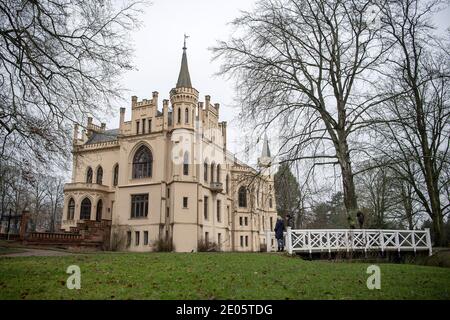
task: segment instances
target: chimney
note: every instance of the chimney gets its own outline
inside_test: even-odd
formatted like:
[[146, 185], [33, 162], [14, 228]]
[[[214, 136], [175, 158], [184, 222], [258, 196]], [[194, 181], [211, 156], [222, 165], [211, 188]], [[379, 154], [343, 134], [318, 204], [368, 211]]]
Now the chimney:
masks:
[[169, 128], [168, 127], [168, 120], [169, 104], [169, 100], [165, 99], [163, 101], [163, 129]]
[[87, 126], [88, 128], [92, 125], [93, 119], [92, 117], [88, 117], [87, 120]]
[[198, 113], [199, 121], [203, 122], [204, 118], [204, 112], [203, 108], [204, 106], [203, 102], [199, 102], [198, 105]]
[[220, 105], [219, 103], [215, 103], [214, 106], [218, 112]]
[[[159, 93], [156, 91], [155, 90], [152, 94], [153, 101], [152, 101], [154, 106], [158, 107], [158, 97]], [[156, 109], [157, 111], [157, 108]]]
[[120, 119], [119, 128], [122, 128], [124, 122], [125, 112], [126, 109], [122, 107], [120, 109]]
[[224, 150], [226, 151], [227, 145], [227, 123], [228, 122], [225, 121], [221, 122], [222, 126], [222, 133], [224, 146]]
[[104, 131], [106, 128], [106, 123], [101, 123], [101, 129]]
[[131, 97], [132, 103], [132, 107], [136, 106], [137, 104], [137, 98], [138, 100], [137, 96], [133, 96]]
[[210, 96], [210, 95], [206, 95], [205, 98], [205, 104], [206, 110], [207, 110], [210, 104], [211, 97]]

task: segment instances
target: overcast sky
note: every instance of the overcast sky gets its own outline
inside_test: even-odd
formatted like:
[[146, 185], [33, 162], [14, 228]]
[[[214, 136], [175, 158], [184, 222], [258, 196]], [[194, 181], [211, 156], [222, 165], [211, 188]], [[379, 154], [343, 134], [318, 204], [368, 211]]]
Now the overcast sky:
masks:
[[[228, 148], [237, 154], [242, 160], [246, 160], [243, 151], [244, 147], [239, 135], [239, 129], [234, 124], [233, 120], [237, 114], [237, 110], [232, 108], [234, 95], [232, 82], [213, 75], [219, 68], [219, 62], [211, 62], [211, 52], [207, 49], [214, 45], [218, 39], [224, 40], [228, 39], [232, 27], [226, 24], [239, 15], [239, 10], [249, 10], [254, 6], [255, 0], [153, 0], [153, 4], [145, 8], [145, 13], [141, 18], [143, 25], [132, 37], [135, 49], [134, 64], [138, 70], [125, 73], [123, 77], [123, 86], [129, 90], [124, 96], [127, 110], [126, 121], [130, 118], [131, 109], [130, 105], [131, 95], [137, 95], [139, 100], [146, 98], [151, 98], [153, 90], [159, 92], [159, 108], [162, 109], [162, 99], [169, 99], [169, 92], [176, 84], [180, 66], [184, 33], [190, 36], [187, 42], [188, 61], [192, 84], [200, 93], [199, 101], [204, 101], [204, 95], [211, 95], [212, 103], [220, 103], [220, 121], [228, 121]], [[450, 10], [445, 10], [439, 14], [436, 21], [441, 29], [450, 28]], [[119, 120], [119, 105], [114, 117], [106, 120], [109, 128], [117, 128]], [[260, 150], [260, 146], [255, 149]]]
[[[254, 0], [229, 0], [225, 1], [213, 0], [152, 0], [153, 4], [145, 9], [145, 13], [142, 17], [143, 25], [132, 37], [135, 51], [134, 62], [137, 70], [126, 73], [122, 80], [124, 87], [128, 89], [123, 98], [126, 99], [126, 120], [130, 119], [131, 113], [131, 95], [137, 95], [138, 99], [151, 98], [153, 90], [159, 92], [159, 108], [162, 109], [162, 99], [169, 99], [169, 91], [175, 86], [178, 76], [181, 61], [184, 33], [188, 34], [187, 47], [188, 63], [192, 84], [199, 92], [199, 100], [204, 101], [204, 95], [210, 95], [213, 103], [220, 103], [220, 121], [227, 121], [229, 125], [228, 134], [229, 149], [233, 152], [239, 151], [236, 142], [236, 132], [237, 128], [233, 127], [233, 118], [237, 113], [237, 109], [231, 107], [233, 100], [233, 92], [232, 83], [213, 75], [219, 70], [219, 63], [211, 61], [211, 52], [207, 49], [214, 45], [218, 39], [227, 39], [231, 28], [227, 23], [239, 15], [239, 11], [252, 8]], [[118, 128], [119, 117], [118, 106], [113, 118], [107, 119], [108, 128]]]

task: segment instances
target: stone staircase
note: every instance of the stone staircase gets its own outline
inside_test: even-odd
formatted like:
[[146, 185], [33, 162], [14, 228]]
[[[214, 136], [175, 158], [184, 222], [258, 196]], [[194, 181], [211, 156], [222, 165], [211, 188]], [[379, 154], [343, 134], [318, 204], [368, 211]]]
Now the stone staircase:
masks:
[[71, 227], [69, 231], [62, 231], [53, 233], [47, 232], [30, 232], [26, 234], [23, 240], [23, 243], [28, 245], [47, 246], [53, 246], [69, 248], [87, 248], [99, 250], [107, 250], [109, 247], [111, 227], [111, 220], [93, 221], [87, 220], [89, 221], [78, 222], [76, 227]]

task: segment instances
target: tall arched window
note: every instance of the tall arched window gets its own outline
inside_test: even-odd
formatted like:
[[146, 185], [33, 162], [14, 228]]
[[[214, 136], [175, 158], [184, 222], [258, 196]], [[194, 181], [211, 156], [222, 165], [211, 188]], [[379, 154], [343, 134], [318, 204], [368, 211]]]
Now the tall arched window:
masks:
[[90, 220], [91, 212], [91, 202], [89, 198], [85, 198], [81, 203], [80, 214], [80, 219], [83, 220]]
[[96, 221], [101, 221], [102, 217], [102, 213], [103, 205], [102, 200], [100, 199], [97, 204], [96, 213]]
[[177, 123], [180, 124], [181, 122], [181, 110], [182, 109], [178, 108]]
[[102, 184], [103, 176], [103, 170], [101, 166], [99, 166], [97, 170], [96, 177], [96, 183], [101, 185]]
[[214, 182], [214, 177], [215, 173], [214, 175], [215, 169], [215, 164], [213, 161], [211, 164], [211, 174], [210, 181], [213, 182]]
[[92, 183], [93, 177], [93, 171], [91, 167], [88, 167], [86, 177], [86, 183]]
[[246, 188], [243, 186], [242, 185], [239, 189], [238, 194], [238, 201], [239, 207], [247, 207], [247, 197]]
[[119, 169], [119, 165], [117, 163], [114, 167], [113, 172], [113, 186], [117, 186], [118, 184]]
[[220, 175], [220, 164], [218, 164], [217, 167], [217, 171], [216, 180], [217, 182], [221, 182]]
[[72, 220], [74, 219], [75, 207], [75, 202], [72, 197], [69, 201], [68, 206], [67, 218], [68, 220]]
[[229, 175], [227, 175], [226, 178], [226, 193], [229, 194]]
[[207, 182], [208, 180], [208, 164], [206, 160], [205, 159], [204, 168], [204, 181]]
[[133, 172], [132, 174], [133, 178], [140, 178], [151, 177], [152, 175], [152, 165], [153, 159], [152, 154], [149, 148], [145, 146], [141, 146], [137, 151], [134, 156], [133, 161]]
[[189, 111], [187, 107], [185, 110], [185, 123], [188, 124], [189, 122]]
[[189, 175], [189, 154], [187, 151], [184, 153], [183, 168], [183, 174], [185, 175]]

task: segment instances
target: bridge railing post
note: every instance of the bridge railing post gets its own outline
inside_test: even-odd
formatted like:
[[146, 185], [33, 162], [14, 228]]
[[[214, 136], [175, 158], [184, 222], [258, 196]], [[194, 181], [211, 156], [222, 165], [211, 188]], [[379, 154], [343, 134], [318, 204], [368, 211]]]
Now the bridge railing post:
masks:
[[286, 234], [287, 241], [287, 245], [288, 253], [291, 254], [292, 254], [293, 249], [292, 236], [292, 231], [291, 227], [287, 227], [287, 236]]
[[426, 236], [427, 248], [428, 246], [429, 252], [429, 256], [433, 255], [432, 254], [432, 245], [431, 241], [430, 230], [429, 228], [425, 228]]
[[400, 253], [400, 249], [399, 236], [399, 232], [397, 231], [395, 231], [395, 245], [398, 251], [398, 253]]

